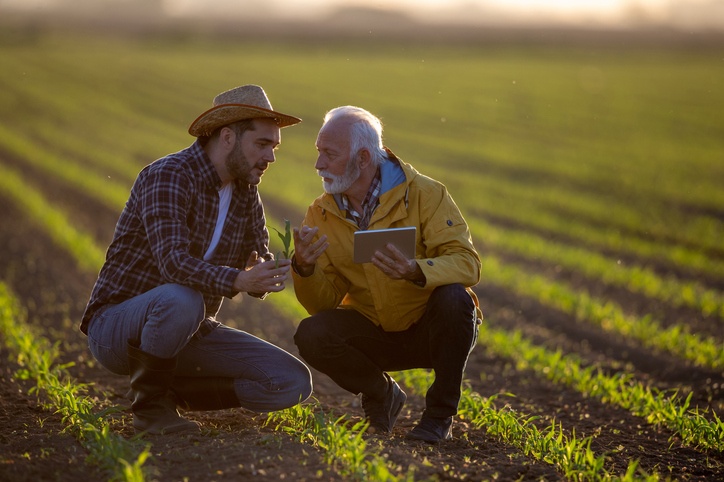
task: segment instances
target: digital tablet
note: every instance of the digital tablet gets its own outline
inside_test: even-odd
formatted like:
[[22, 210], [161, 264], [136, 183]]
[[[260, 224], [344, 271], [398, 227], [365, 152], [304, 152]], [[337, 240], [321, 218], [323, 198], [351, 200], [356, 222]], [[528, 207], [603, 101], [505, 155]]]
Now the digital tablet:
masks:
[[409, 259], [413, 259], [415, 256], [416, 227], [407, 227], [372, 230], [358, 231], [354, 233], [354, 263], [365, 263], [370, 262], [375, 252], [379, 250], [385, 253], [389, 253], [386, 247], [387, 243], [392, 243], [398, 249]]

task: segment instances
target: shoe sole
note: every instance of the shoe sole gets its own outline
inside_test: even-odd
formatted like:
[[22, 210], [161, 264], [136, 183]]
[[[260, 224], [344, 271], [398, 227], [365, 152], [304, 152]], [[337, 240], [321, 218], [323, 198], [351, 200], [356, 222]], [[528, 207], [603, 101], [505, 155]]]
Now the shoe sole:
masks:
[[438, 438], [434, 436], [427, 437], [415, 434], [412, 434], [411, 432], [406, 435], [405, 439], [416, 441], [423, 441], [427, 443], [434, 444], [438, 443], [442, 441], [452, 440], [452, 436], [451, 433], [446, 434], [444, 438]]
[[201, 432], [201, 428], [199, 424], [194, 422], [188, 422], [190, 423], [178, 424], [160, 428], [156, 427], [146, 428], [134, 426], [135, 433], [138, 435], [163, 435], [180, 434], [199, 433]]

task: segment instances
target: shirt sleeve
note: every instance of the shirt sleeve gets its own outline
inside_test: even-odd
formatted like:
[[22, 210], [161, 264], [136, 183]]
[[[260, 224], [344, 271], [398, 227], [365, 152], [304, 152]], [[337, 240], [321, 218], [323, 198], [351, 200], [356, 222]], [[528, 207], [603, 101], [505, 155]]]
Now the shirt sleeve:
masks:
[[152, 254], [161, 274], [167, 282], [182, 284], [212, 295], [234, 296], [233, 283], [239, 271], [235, 268], [213, 265], [190, 255], [190, 235], [187, 223], [192, 198], [197, 195], [191, 181], [183, 171], [168, 168], [162, 169], [150, 170], [140, 188], [139, 197], [140, 212]]
[[[269, 250], [269, 233], [266, 224], [262, 201], [257, 188], [253, 187], [250, 193], [249, 206], [249, 222], [244, 234], [243, 246], [241, 258], [238, 265], [244, 269], [252, 251], [256, 251], [259, 257], [265, 260], [265, 262], [274, 260], [274, 256]], [[247, 292], [250, 296], [261, 299], [267, 298], [268, 292]]]
[[266, 226], [266, 221], [262, 202], [258, 190], [255, 186], [250, 194], [251, 198], [249, 204], [251, 206], [249, 216], [249, 223], [245, 231], [243, 244], [245, 247], [242, 254], [241, 265], [245, 265], [252, 251], [256, 251], [260, 257], [268, 261], [273, 260], [274, 256], [269, 250], [269, 232]]

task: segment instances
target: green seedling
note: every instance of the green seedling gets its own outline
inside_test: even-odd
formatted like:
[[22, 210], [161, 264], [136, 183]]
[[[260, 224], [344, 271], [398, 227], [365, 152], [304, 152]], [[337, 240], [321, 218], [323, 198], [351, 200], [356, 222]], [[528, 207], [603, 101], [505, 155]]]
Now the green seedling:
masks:
[[6, 285], [0, 281], [0, 338], [21, 368], [15, 373], [14, 378], [24, 380], [35, 380], [28, 394], [36, 394], [43, 408], [59, 414], [66, 428], [64, 432], [72, 433], [89, 452], [89, 460], [98, 465], [109, 474], [109, 480], [137, 481], [142, 482], [147, 477], [143, 465], [151, 455], [150, 446], [144, 447], [132, 440], [128, 440], [112, 429], [110, 414], [124, 411], [122, 407], [110, 406], [103, 408], [98, 405], [98, 393], [89, 393], [91, 386], [76, 381], [67, 370], [73, 363], [62, 364], [58, 362], [62, 355], [59, 342], [54, 343], [39, 334], [27, 321], [27, 317]]
[[285, 232], [283, 233], [275, 228], [271, 228], [276, 231], [284, 246], [284, 251], [280, 253], [278, 251], [276, 258], [279, 259], [282, 254], [286, 259], [290, 259], [294, 253], [294, 249], [290, 249], [292, 242], [292, 236], [291, 225], [290, 221], [285, 219]]

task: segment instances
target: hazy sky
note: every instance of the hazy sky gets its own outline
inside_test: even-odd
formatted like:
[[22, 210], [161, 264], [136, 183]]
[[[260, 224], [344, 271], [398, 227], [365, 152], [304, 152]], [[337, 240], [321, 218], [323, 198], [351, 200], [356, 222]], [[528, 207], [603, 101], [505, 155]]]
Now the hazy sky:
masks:
[[[402, 9], [421, 20], [477, 22], [482, 20], [503, 23], [523, 23], [547, 21], [595, 26], [626, 25], [632, 21], [637, 22], [645, 21], [682, 27], [702, 26], [724, 29], [724, 0], [213, 0], [162, 0], [166, 12], [174, 16], [192, 17], [207, 14], [226, 17], [242, 14], [246, 16], [281, 16], [289, 18], [321, 19], [338, 6], [361, 6], [382, 9]], [[13, 5], [27, 10], [41, 10], [45, 7], [70, 5], [75, 6], [92, 4], [97, 7], [105, 1], [113, 4], [114, 8], [126, 2], [137, 5], [145, 0], [84, 0], [80, 2], [73, 0], [0, 0], [0, 7]]]
[[224, 12], [231, 6], [235, 9], [248, 9], [253, 5], [256, 12], [263, 10], [281, 15], [307, 18], [323, 15], [336, 6], [361, 6], [385, 9], [400, 8], [419, 18], [438, 20], [460, 19], [470, 21], [477, 21], [482, 17], [503, 19], [503, 21], [523, 21], [550, 20], [566, 23], [576, 23], [606, 25], [622, 24], [631, 18], [681, 25], [706, 24], [724, 27], [724, 0], [267, 0], [263, 2], [256, 0], [217, 0], [211, 3], [204, 0], [163, 0], [169, 12], [185, 16], [198, 11], [200, 5], [205, 11]]
[[[340, 5], [357, 5], [364, 4], [370, 6], [388, 7], [393, 6], [406, 8], [433, 9], [449, 7], [456, 4], [461, 5], [470, 5], [477, 4], [481, 6], [491, 5], [508, 7], [514, 9], [541, 9], [551, 11], [598, 11], [615, 10], [625, 3], [625, 0], [471, 0], [467, 1], [445, 0], [372, 0], [365, 2], [357, 0], [310, 0], [304, 4], [312, 4], [327, 5], [331, 4]], [[189, 0], [173, 0], [177, 1], [191, 1]]]
[[[302, 1], [288, 0], [276, 0], [272, 3], [291, 9], [302, 6], [299, 10], [310, 12], [321, 11], [328, 8], [341, 5], [356, 6], [363, 5], [368, 7], [389, 8], [401, 8], [419, 11], [420, 13], [463, 6], [495, 7], [521, 11], [527, 11], [534, 10], [565, 15], [573, 15], [583, 13], [614, 14], [632, 0], [306, 0]], [[200, 4], [199, 0], [165, 0], [171, 9], [194, 9]], [[658, 4], [668, 3], [668, 0], [635, 0], [641, 4], [650, 5], [654, 7]]]

